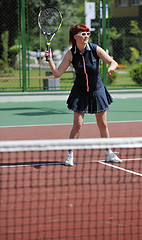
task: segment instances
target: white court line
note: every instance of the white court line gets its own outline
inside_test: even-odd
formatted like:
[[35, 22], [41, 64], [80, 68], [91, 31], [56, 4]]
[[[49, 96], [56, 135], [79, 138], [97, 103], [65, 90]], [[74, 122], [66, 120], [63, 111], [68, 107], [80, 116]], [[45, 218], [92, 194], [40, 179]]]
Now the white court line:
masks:
[[59, 162], [60, 163], [47, 162], [49, 163], [44, 162], [46, 163], [33, 163], [29, 164], [31, 163], [27, 164], [21, 164], [15, 165], [17, 164], [13, 165], [12, 164], [10, 165], [6, 165], [0, 166], [0, 168], [13, 168], [16, 167], [14, 168], [21, 167], [34, 167], [38, 166], [36, 167], [41, 166], [46, 166], [50, 165], [48, 166], [53, 165], [64, 165], [66, 164]]
[[[39, 127], [54, 126], [62, 126], [67, 125], [71, 126], [70, 125], [72, 126], [72, 123], [64, 123], [52, 124], [48, 123], [50, 124], [39, 124], [23, 125], [18, 125], [4, 126], [0, 126], [0, 128], [10, 128], [25, 127]], [[108, 123], [115, 123], [113, 124], [118, 123], [133, 123], [142, 122], [142, 120], [131, 120], [129, 121], [108, 121]], [[95, 120], [94, 122], [84, 122], [85, 125], [89, 125], [90, 123], [90, 125], [95, 124], [97, 124]]]
[[142, 174], [136, 172], [123, 168], [122, 168], [118, 166], [113, 165], [102, 161], [98, 161], [99, 163], [112, 167], [117, 169], [120, 170], [130, 173], [134, 174], [135, 175], [142, 176]]
[[[22, 164], [17, 164], [19, 165], [14, 164], [8, 165], [4, 165], [0, 166], [0, 168], [6, 168], [21, 167], [30, 167], [41, 166], [60, 165], [64, 165], [64, 162], [55, 163], [53, 162], [48, 162], [42, 163], [44, 162], [38, 163], [34, 162], [36, 163]], [[128, 169], [121, 168], [117, 166], [107, 163], [103, 160], [97, 161], [99, 160], [96, 160], [92, 161], [88, 161], [74, 162], [75, 166], [77, 164], [94, 163], [100, 163], [105, 165], [110, 166], [114, 168], [116, 168], [120, 170], [126, 171], [127, 172], [132, 173], [139, 176], [142, 176], [142, 174], [134, 172], [135, 171], [127, 170]], [[142, 158], [137, 158], [133, 159], [123, 159], [123, 161], [134, 161], [132, 160], [136, 161], [136, 160], [138, 161], [142, 160]]]

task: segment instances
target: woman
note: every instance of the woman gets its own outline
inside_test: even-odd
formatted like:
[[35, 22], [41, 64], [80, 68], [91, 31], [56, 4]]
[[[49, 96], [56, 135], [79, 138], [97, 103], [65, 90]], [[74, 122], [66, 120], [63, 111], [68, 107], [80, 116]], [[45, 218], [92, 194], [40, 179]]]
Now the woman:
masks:
[[[75, 70], [76, 74], [76, 78], [72, 89], [67, 102], [68, 108], [74, 111], [74, 118], [73, 127], [70, 133], [70, 138], [78, 138], [80, 131], [82, 127], [85, 113], [95, 114], [97, 122], [98, 127], [102, 138], [110, 138], [107, 122], [107, 113], [108, 105], [112, 103], [113, 99], [105, 87], [101, 79], [99, 71], [99, 57], [105, 62], [110, 65], [108, 69], [107, 75], [111, 75], [112, 72], [114, 72], [118, 65], [103, 49], [95, 44], [88, 43], [90, 34], [89, 28], [84, 25], [76, 25], [71, 28], [69, 32], [69, 43], [72, 47], [66, 54], [63, 59], [59, 67], [56, 67], [52, 58], [52, 53], [45, 51], [45, 57], [49, 55], [49, 64], [52, 72], [55, 78], [59, 78], [67, 69], [71, 62]], [[122, 162], [109, 148], [105, 153], [105, 161], [118, 162]], [[66, 160], [65, 165], [73, 166], [73, 151], [69, 150]]]

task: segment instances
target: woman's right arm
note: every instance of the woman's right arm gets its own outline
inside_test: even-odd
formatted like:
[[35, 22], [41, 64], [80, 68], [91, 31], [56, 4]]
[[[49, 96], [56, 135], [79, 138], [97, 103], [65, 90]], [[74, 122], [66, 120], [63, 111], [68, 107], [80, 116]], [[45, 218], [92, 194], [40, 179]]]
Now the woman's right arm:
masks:
[[[52, 58], [51, 48], [50, 50], [50, 54], [49, 65], [52, 72], [55, 77], [55, 78], [59, 78], [67, 69], [72, 61], [72, 55], [71, 50], [68, 51], [64, 57], [61, 63], [58, 68], [56, 67], [54, 62]], [[49, 54], [47, 53], [49, 52], [45, 51], [45, 57]]]

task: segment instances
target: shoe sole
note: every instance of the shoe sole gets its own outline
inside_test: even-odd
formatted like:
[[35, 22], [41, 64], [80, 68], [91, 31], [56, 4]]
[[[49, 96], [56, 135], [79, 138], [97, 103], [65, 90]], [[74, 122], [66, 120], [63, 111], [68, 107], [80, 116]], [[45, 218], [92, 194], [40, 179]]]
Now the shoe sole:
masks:
[[74, 166], [74, 164], [71, 164], [65, 163], [65, 166]]
[[112, 160], [108, 161], [105, 160], [105, 162], [110, 163], [108, 162], [115, 163], [122, 163], [122, 161], [112, 161], [114, 160], [110, 161]]

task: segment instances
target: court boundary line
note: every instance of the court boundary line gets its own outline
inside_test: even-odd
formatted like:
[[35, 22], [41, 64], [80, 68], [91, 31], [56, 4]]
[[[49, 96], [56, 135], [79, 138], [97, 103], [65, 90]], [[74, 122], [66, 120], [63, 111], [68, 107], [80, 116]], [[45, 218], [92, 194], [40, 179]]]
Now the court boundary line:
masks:
[[[55, 162], [56, 163], [52, 162], [41, 162], [35, 163], [37, 162], [33, 163], [35, 162], [31, 163], [29, 163], [23, 164], [23, 163], [7, 165], [0, 165], [0, 169], [3, 168], [12, 168], [16, 167], [14, 168], [21, 167], [33, 167], [37, 168], [43, 166], [44, 166], [61, 165], [66, 166], [64, 162], [57, 162], [59, 163]], [[108, 163], [103, 160], [97, 161], [99, 160], [96, 160], [94, 161], [77, 162], [74, 162], [75, 165], [79, 164], [96, 163], [100, 163], [104, 165], [112, 167], [117, 169], [120, 170], [136, 175], [142, 177], [142, 174], [140, 173], [138, 173], [134, 171], [123, 168], [116, 165], [112, 165], [111, 163]], [[141, 161], [142, 159], [142, 158], [137, 158], [133, 159], [121, 159], [124, 161]]]
[[112, 165], [112, 164], [101, 161], [97, 161], [100, 163], [104, 165], [109, 166], [113, 168], [117, 168], [116, 169], [124, 171], [132, 174], [137, 175], [142, 177], [142, 174], [135, 172], [131, 170], [126, 169], [115, 165]]
[[[74, 124], [72, 123], [60, 123], [58, 124], [37, 124], [33, 125], [35, 124], [29, 125], [17, 125], [11, 126], [13, 125], [9, 126], [0, 126], [0, 128], [9, 128], [24, 127], [40, 127], [44, 126], [42, 127], [47, 126], [62, 126], [66, 125], [66, 126]], [[142, 120], [132, 120], [128, 121], [109, 121], [106, 123], [131, 123], [142, 122]], [[94, 122], [84, 122], [83, 125], [90, 124], [97, 124], [96, 121]]]
[[[3, 96], [24, 95], [48, 95], [46, 94], [51, 95], [59, 95], [61, 94], [66, 95], [70, 93], [71, 89], [69, 90], [58, 90], [54, 91], [52, 90], [44, 91], [40, 91], [24, 92], [18, 91], [20, 92], [1, 92], [2, 97]], [[142, 92], [142, 88], [133, 88], [125, 89], [127, 88], [119, 89], [109, 89], [108, 87], [109, 92], [118, 93], [126, 93], [124, 92], [128, 93], [131, 92], [129, 93], [135, 92], [133, 93], [138, 92]]]

